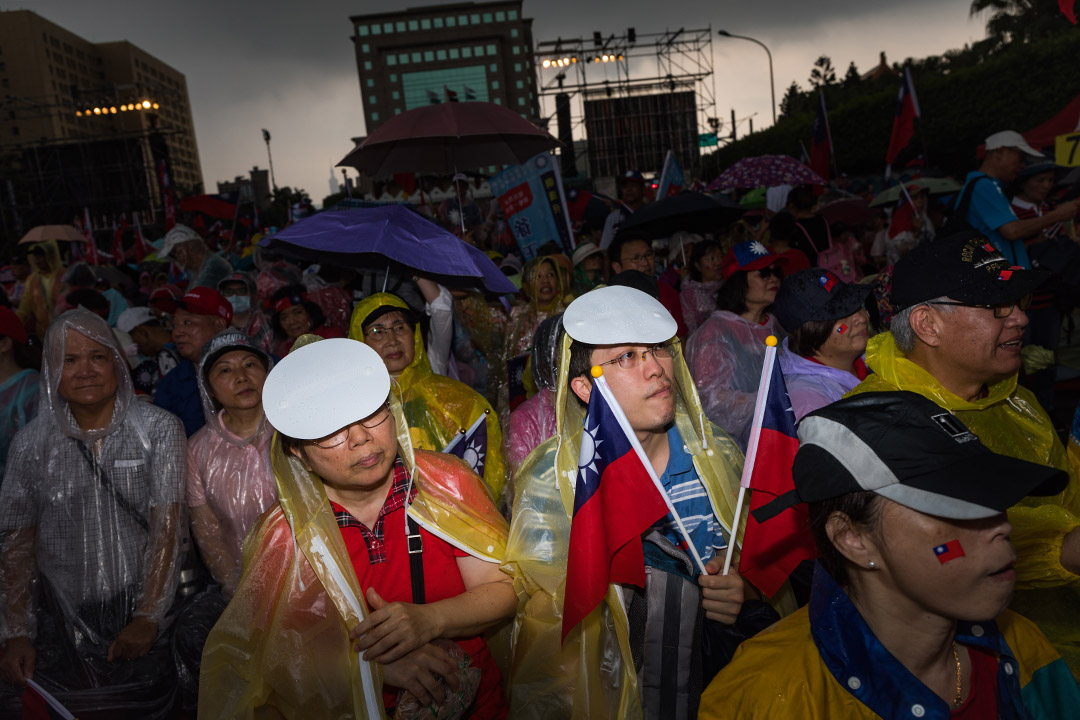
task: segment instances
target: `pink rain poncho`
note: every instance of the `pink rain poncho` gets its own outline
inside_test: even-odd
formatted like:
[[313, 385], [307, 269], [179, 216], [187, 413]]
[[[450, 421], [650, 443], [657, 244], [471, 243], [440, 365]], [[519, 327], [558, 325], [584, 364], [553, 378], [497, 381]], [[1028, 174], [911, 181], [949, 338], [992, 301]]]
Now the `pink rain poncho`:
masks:
[[226, 412], [212, 397], [206, 375], [211, 363], [230, 350], [246, 350], [263, 358], [268, 371], [273, 365], [272, 359], [253, 344], [249, 338], [233, 327], [218, 334], [205, 346], [198, 368], [197, 380], [207, 424], [188, 440], [187, 501], [192, 513], [192, 529], [201, 554], [215, 580], [231, 595], [239, 581], [243, 541], [259, 516], [277, 501], [276, 485], [270, 462], [270, 446], [273, 430], [264, 416], [256, 433], [248, 438], [241, 438], [228, 429], [221, 416]]
[[730, 434], [742, 450], [746, 449], [766, 346], [765, 341], [770, 334], [781, 338], [785, 335], [773, 315], [768, 315], [764, 325], [743, 318], [729, 311], [716, 310], [689, 339], [686, 346], [686, 359], [707, 417]]
[[[0, 642], [27, 637], [37, 652], [34, 679], [56, 694], [73, 713], [139, 708], [139, 717], [154, 718], [171, 704], [175, 686], [168, 631], [178, 578], [181, 541], [185, 532], [183, 481], [186, 463], [184, 430], [178, 418], [150, 404], [136, 401], [125, 357], [103, 319], [81, 308], [64, 313], [50, 327], [45, 338], [38, 414], [12, 441], [0, 497]], [[111, 420], [104, 429], [81, 429], [59, 389], [67, 342], [76, 332], [100, 344], [111, 357], [117, 387]], [[158, 625], [157, 639], [148, 654], [133, 662], [107, 662], [108, 650], [121, 632], [138, 616]]]
[[556, 353], [559, 349], [562, 333], [562, 313], [543, 320], [537, 329], [533, 340], [531, 360], [533, 381], [538, 391], [534, 395], [512, 411], [509, 417], [505, 456], [513, 472], [536, 447], [556, 433], [556, 416], [554, 403], [557, 380]]

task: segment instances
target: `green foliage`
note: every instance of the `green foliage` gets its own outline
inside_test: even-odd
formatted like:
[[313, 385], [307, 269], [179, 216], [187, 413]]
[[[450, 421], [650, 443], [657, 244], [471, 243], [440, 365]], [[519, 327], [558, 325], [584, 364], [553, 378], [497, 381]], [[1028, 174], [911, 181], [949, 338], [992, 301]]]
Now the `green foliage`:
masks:
[[815, 89], [835, 84], [837, 80], [836, 72], [829, 57], [822, 55], [815, 62], [810, 74], [809, 81], [810, 85]]
[[[1030, 44], [1015, 43], [993, 53], [986, 44], [909, 63], [922, 112], [913, 140], [896, 161], [899, 166], [926, 149], [931, 164], [951, 174], [961, 174], [974, 167], [976, 147], [990, 134], [1007, 128], [1024, 132], [1050, 119], [1080, 92], [1080, 77], [1072, 71], [1072, 60], [1080, 55], [1080, 31], [1073, 30]], [[833, 85], [824, 88], [838, 168], [849, 174], [882, 173], [900, 85], [896, 77], [876, 81], [863, 81], [851, 86]], [[809, 145], [814, 117], [814, 92], [793, 94], [789, 87], [777, 125], [719, 149], [712, 160], [722, 170], [741, 158], [766, 154], [788, 154], [798, 158], [800, 141]]]

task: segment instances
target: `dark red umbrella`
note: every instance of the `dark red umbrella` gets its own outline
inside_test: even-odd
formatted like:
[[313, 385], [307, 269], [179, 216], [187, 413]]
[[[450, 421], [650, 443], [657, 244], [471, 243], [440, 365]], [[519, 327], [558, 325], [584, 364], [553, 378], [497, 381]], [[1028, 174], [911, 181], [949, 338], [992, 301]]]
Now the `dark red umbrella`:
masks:
[[870, 208], [862, 198], [847, 198], [823, 205], [819, 209], [819, 214], [824, 217], [831, 223], [842, 222], [849, 226], [861, 225], [868, 222], [877, 216], [878, 212]]
[[467, 169], [501, 165], [517, 165], [540, 153], [560, 145], [557, 139], [506, 107], [484, 102], [450, 102], [413, 109], [389, 119], [346, 156], [338, 165], [355, 168], [373, 177], [405, 172], [425, 172], [448, 174]]

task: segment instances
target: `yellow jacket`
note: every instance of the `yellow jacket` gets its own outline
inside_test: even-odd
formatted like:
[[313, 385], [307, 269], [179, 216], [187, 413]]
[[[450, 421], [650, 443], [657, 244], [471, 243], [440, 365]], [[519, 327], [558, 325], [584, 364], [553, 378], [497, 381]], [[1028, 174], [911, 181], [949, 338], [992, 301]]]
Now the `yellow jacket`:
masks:
[[[236, 594], [206, 640], [201, 666], [199, 720], [273, 718], [353, 718], [363, 720], [383, 718], [381, 665], [364, 661], [350, 647], [349, 632], [368, 611], [351, 562], [321, 481], [294, 457], [283, 454], [279, 435], [274, 436], [272, 457], [280, 501], [256, 523], [244, 545], [242, 578]], [[498, 563], [504, 555], [507, 526], [476, 475], [457, 457], [431, 452], [410, 450], [407, 433], [399, 432], [399, 451], [413, 475], [418, 493], [408, 512], [421, 526], [476, 558]], [[391, 403], [399, 429], [405, 427], [398, 402]]]
[[[412, 447], [441, 452], [457, 434], [469, 428], [482, 415], [487, 413], [488, 448], [484, 466], [483, 479], [497, 502], [505, 484], [505, 468], [502, 451], [502, 433], [499, 419], [486, 399], [464, 383], [432, 372], [426, 355], [422, 333], [418, 324], [414, 334], [414, 358], [411, 364], [400, 373], [393, 386], [402, 403], [406, 420], [411, 431]], [[388, 305], [408, 310], [408, 305], [396, 295], [378, 292], [362, 300], [353, 311], [349, 329], [349, 338], [363, 342], [363, 323], [375, 309]]]
[[[560, 642], [568, 546], [574, 502], [575, 483], [585, 409], [568, 390], [567, 375], [570, 339], [563, 337], [556, 394], [557, 434], [528, 455], [515, 477], [515, 498], [504, 570], [512, 574], [520, 602], [514, 624], [514, 643], [510, 682], [510, 718], [636, 719], [643, 717], [636, 674], [629, 646], [628, 620], [617, 586], [610, 586], [604, 601]], [[695, 468], [706, 489], [715, 514], [730, 536], [743, 458], [742, 453], [728, 435], [705, 419], [692, 379], [680, 354], [675, 357], [676, 425], [694, 459]], [[787, 585], [773, 602], [787, 611], [795, 609]], [[741, 523], [736, 537], [741, 541]]]
[[903, 390], [919, 393], [953, 413], [994, 452], [1067, 470], [1071, 480], [1061, 494], [1048, 497], [1027, 497], [1009, 510], [1008, 517], [1013, 527], [1012, 540], [1017, 552], [1017, 592], [1012, 607], [1037, 623], [1067, 660], [1074, 673], [1080, 675], [1080, 577], [1066, 570], [1059, 561], [1064, 535], [1080, 525], [1080, 447], [1073, 437], [1067, 451], [1059, 439], [1050, 419], [1029, 390], [1018, 385], [1015, 375], [989, 386], [987, 397], [976, 401], [967, 401], [948, 391], [928, 372], [905, 357], [897, 347], [891, 333], [882, 333], [870, 339], [866, 353], [866, 364], [874, 372], [847, 396], [865, 392]]
[[[702, 720], [818, 720], [872, 718], [903, 720], [921, 717], [932, 720], [949, 718], [950, 708], [903, 667], [874, 636], [844, 592], [829, 578], [823, 593], [817, 577], [810, 604], [740, 645], [732, 662], [715, 677], [702, 696], [698, 717]], [[987, 649], [998, 658], [997, 690], [1000, 717], [1048, 720], [1075, 716], [1080, 705], [1080, 692], [1059, 655], [1034, 624], [1014, 612], [1006, 611], [990, 623], [958, 623], [956, 643]], [[1018, 704], [1028, 712], [1024, 716], [1014, 711]]]

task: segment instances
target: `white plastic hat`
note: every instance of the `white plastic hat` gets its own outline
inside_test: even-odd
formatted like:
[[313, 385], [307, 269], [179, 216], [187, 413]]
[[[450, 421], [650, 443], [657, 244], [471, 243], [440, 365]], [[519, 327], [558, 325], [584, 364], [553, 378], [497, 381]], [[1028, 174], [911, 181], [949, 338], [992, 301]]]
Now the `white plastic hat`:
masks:
[[130, 333], [134, 328], [146, 323], [157, 319], [148, 307], [141, 306], [127, 308], [119, 315], [115, 326], [126, 333]]
[[267, 377], [263, 390], [263, 409], [271, 425], [284, 435], [299, 439], [312, 440], [324, 437], [375, 412], [386, 401], [390, 391], [390, 377], [381, 356], [366, 344], [345, 337], [319, 341], [292, 351], [276, 365]]
[[188, 226], [181, 224], [176, 224], [164, 237], [161, 247], [157, 253], [158, 257], [163, 258], [168, 257], [177, 246], [190, 241], [201, 239], [200, 235]]
[[624, 286], [609, 286], [590, 291], [575, 299], [567, 308], [563, 317], [563, 324], [567, 333], [572, 339], [592, 345], [649, 344], [661, 343], [675, 336], [677, 329], [677, 323], [665, 307], [655, 298], [639, 290]]

